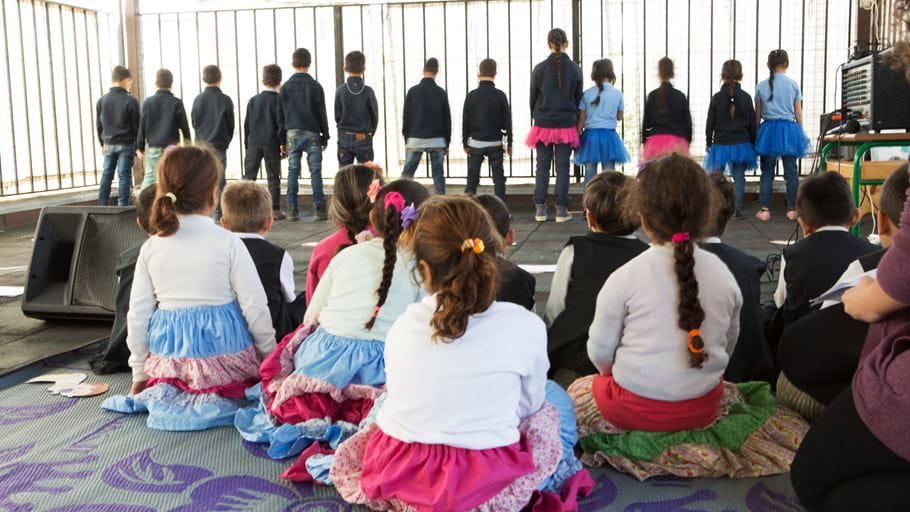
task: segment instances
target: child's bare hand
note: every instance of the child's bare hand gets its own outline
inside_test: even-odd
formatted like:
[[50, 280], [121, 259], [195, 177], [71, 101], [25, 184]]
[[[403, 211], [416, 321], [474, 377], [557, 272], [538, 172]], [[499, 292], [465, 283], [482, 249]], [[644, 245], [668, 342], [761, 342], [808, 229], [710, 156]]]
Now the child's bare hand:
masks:
[[145, 380], [143, 381], [133, 382], [131, 388], [130, 395], [135, 395], [142, 392], [146, 387], [149, 381]]
[[136, 157], [140, 160], [144, 160], [144, 152], [140, 150], [136, 150]]

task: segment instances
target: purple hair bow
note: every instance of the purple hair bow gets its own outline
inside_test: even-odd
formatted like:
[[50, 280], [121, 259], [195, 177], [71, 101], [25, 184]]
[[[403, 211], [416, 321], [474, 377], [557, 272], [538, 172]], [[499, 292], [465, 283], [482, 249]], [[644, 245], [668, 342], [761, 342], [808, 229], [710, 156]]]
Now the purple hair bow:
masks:
[[412, 203], [406, 207], [402, 210], [401, 214], [402, 222], [402, 227], [406, 229], [415, 221], [417, 217], [418, 211], [417, 207]]

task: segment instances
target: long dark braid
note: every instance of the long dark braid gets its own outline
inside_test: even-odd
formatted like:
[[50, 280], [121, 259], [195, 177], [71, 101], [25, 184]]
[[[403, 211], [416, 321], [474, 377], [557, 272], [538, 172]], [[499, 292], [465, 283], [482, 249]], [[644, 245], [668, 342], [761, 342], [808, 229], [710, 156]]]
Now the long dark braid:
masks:
[[[678, 322], [679, 327], [688, 334], [699, 330], [705, 318], [705, 313], [699, 301], [699, 287], [694, 270], [695, 261], [693, 255], [694, 243], [690, 240], [679, 243], [675, 243], [673, 251], [674, 259], [674, 266], [679, 287]], [[691, 346], [688, 352], [691, 367], [700, 369], [708, 359], [708, 355], [704, 351], [704, 342], [700, 334], [690, 335], [692, 339], [688, 342]]]
[[769, 82], [770, 93], [768, 101], [772, 101], [774, 96], [774, 79], [775, 69], [779, 67], [785, 67], [789, 65], [788, 53], [782, 49], [776, 49], [769, 53], [767, 65], [770, 73]]
[[735, 84], [740, 82], [743, 77], [741, 63], [735, 59], [731, 59], [724, 62], [722, 69], [721, 78], [726, 86], [729, 99], [728, 106], [729, 119], [734, 120], [736, 113], [735, 96]]
[[548, 44], [551, 49], [556, 50], [552, 55], [557, 81], [558, 88], [563, 88], [562, 65], [562, 51], [563, 47], [568, 41], [565, 31], [559, 28], [553, 28], [548, 34], [547, 38]]
[[608, 80], [611, 84], [615, 82], [615, 75], [612, 62], [608, 59], [601, 59], [595, 61], [592, 66], [591, 78], [596, 84], [598, 88], [598, 95], [591, 104], [596, 107], [601, 103], [601, 95], [603, 91], [603, 82]]

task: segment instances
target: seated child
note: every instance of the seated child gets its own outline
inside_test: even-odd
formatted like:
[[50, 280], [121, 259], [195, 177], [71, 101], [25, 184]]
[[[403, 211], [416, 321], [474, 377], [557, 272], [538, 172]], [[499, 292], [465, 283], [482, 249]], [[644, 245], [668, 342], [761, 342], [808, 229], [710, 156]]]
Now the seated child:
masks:
[[724, 262], [736, 280], [743, 298], [743, 306], [740, 311], [739, 322], [740, 329], [739, 337], [724, 374], [724, 379], [729, 382], [765, 381], [772, 384], [774, 377], [773, 357], [765, 341], [762, 320], [760, 279], [766, 269], [766, 265], [758, 259], [732, 246], [723, 243], [721, 239], [735, 211], [735, 195], [733, 185], [722, 173], [710, 173], [709, 178], [720, 202], [714, 218], [706, 232], [707, 236], [700, 245], [703, 249], [716, 255]]
[[[130, 371], [128, 360], [130, 353], [127, 344], [127, 317], [135, 267], [143, 242], [121, 253], [118, 259], [116, 273], [118, 277], [118, 289], [116, 301], [116, 311], [114, 321], [105, 352], [90, 362], [92, 370], [99, 375]], [[145, 187], [138, 195], [135, 200], [138, 227], [149, 236], [154, 236], [154, 231], [150, 225], [150, 215], [156, 192], [155, 187]]]
[[524, 307], [530, 311], [534, 311], [536, 283], [535, 277], [504, 257], [515, 240], [515, 230], [510, 227], [510, 214], [507, 205], [498, 196], [485, 194], [474, 198], [490, 216], [495, 230], [503, 239], [502, 252], [496, 260], [499, 272], [500, 282], [496, 300], [502, 302], [511, 302]]
[[148, 427], [163, 430], [200, 430], [232, 423], [235, 413], [243, 403], [244, 390], [257, 382], [260, 360], [275, 349], [275, 336], [264, 291], [249, 253], [239, 238], [215, 224], [211, 218], [218, 200], [221, 164], [211, 149], [186, 146], [170, 149], [158, 164], [157, 191], [151, 216], [151, 227], [157, 233], [143, 244], [136, 265], [127, 321], [133, 384], [130, 396], [114, 396], [104, 401], [102, 408], [127, 413], [148, 411]]
[[705, 237], [714, 196], [704, 170], [692, 160], [676, 154], [655, 160], [640, 172], [634, 201], [644, 229], [653, 246], [613, 273], [599, 292], [588, 342], [588, 354], [600, 374], [581, 378], [568, 387], [575, 404], [583, 462], [596, 466], [606, 462], [641, 479], [666, 474], [691, 477], [752, 477], [786, 472], [808, 425], [792, 411], [776, 408], [768, 383], [724, 384], [723, 375], [738, 338], [741, 294], [733, 276], [722, 261], [693, 242]]
[[[846, 314], [842, 303], [837, 303], [803, 317], [785, 330], [778, 348], [777, 357], [781, 370], [793, 385], [822, 404], [827, 405], [849, 386], [857, 367], [861, 352], [868, 333], [869, 324], [855, 319]], [[844, 275], [836, 282], [842, 282], [876, 268], [887, 250], [893, 244], [893, 238], [900, 225], [900, 218], [907, 196], [906, 192], [910, 184], [906, 162], [890, 175], [882, 188], [877, 215], [877, 222], [882, 249], [863, 256], [851, 263]]]
[[578, 377], [596, 372], [587, 355], [586, 348], [588, 333], [594, 314], [596, 297], [608, 277], [617, 269], [648, 249], [648, 245], [636, 238], [634, 234], [639, 224], [636, 216], [628, 212], [628, 199], [635, 185], [634, 179], [612, 170], [593, 177], [585, 188], [583, 201], [589, 232], [582, 236], [571, 237], [559, 257], [547, 305], [545, 319], [549, 325], [548, 350], [552, 376], [560, 373], [556, 380], [568, 383]]
[[303, 293], [299, 296], [295, 293], [294, 266], [292, 259], [285, 250], [265, 240], [264, 236], [270, 232], [274, 221], [272, 211], [270, 194], [267, 190], [251, 181], [238, 181], [227, 185], [222, 194], [222, 213], [221, 224], [227, 229], [238, 234], [252, 257], [267, 297], [268, 304], [278, 343], [288, 334], [294, 331], [302, 321], [305, 308]]
[[576, 493], [589, 491], [593, 483], [570, 449], [576, 439], [570, 401], [562, 389], [547, 381], [546, 332], [538, 316], [515, 304], [495, 301], [500, 242], [481, 207], [466, 197], [435, 197], [423, 205], [408, 245], [412, 248], [428, 295], [406, 309], [389, 331], [386, 347], [387, 394], [360, 432], [339, 446], [328, 476], [346, 501], [376, 509], [439, 511], [466, 510], [517, 511], [540, 500], [564, 510], [577, 510]]
[[398, 249], [399, 237], [408, 235], [421, 203], [430, 195], [424, 186], [409, 180], [399, 180], [381, 188], [369, 218], [379, 237], [349, 247], [332, 258], [307, 308], [303, 326], [281, 343], [273, 356], [264, 362], [261, 369], [262, 390], [249, 390], [248, 397], [260, 399], [257, 407], [240, 410], [234, 424], [247, 441], [269, 443], [269, 454], [274, 458], [286, 458], [307, 449], [282, 476], [293, 480], [309, 480], [313, 475], [307, 462], [312, 455], [331, 452], [318, 441], [326, 441], [331, 448], [357, 430], [356, 426], [368, 413], [386, 381], [383, 358], [384, 344], [391, 325], [409, 305], [419, 300], [423, 293], [414, 269], [415, 263], [410, 253]]
[[374, 233], [370, 224], [370, 215], [376, 195], [382, 185], [382, 170], [377, 164], [359, 165], [342, 167], [335, 176], [332, 196], [330, 200], [329, 215], [337, 227], [336, 232], [320, 241], [313, 249], [307, 270], [306, 289], [306, 302], [308, 306], [318, 283], [333, 257], [344, 248], [373, 237]]

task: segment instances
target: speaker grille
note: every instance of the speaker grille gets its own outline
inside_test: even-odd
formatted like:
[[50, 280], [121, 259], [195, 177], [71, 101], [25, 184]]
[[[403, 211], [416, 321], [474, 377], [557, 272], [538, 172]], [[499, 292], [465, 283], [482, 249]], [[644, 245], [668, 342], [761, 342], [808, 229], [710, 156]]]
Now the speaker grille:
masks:
[[72, 294], [72, 304], [79, 306], [96, 306], [112, 312], [116, 309], [117, 284], [116, 265], [121, 251], [139, 244], [145, 239], [144, 233], [135, 226], [135, 211], [128, 211], [118, 215], [103, 215], [89, 214], [85, 226], [76, 264]]

